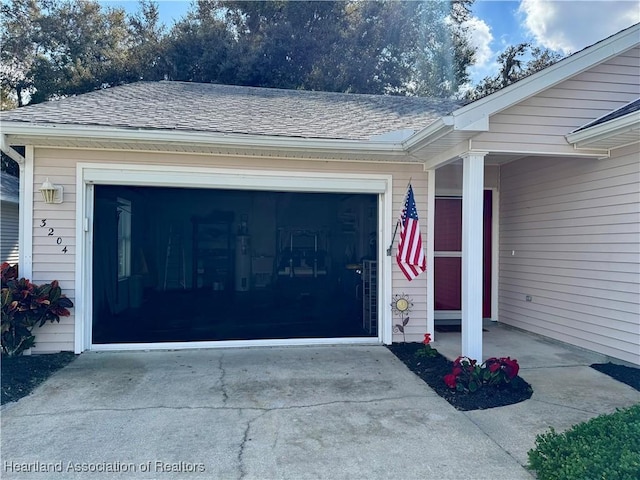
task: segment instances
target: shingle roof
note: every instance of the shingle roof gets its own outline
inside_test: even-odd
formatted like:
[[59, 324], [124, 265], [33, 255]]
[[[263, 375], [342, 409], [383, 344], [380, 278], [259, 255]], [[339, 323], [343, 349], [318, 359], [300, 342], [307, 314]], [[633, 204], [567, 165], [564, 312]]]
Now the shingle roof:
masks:
[[577, 129], [573, 132], [577, 132], [597, 125], [603, 124], [607, 122], [623, 116], [636, 111], [640, 110], [640, 98], [639, 98], [597, 119]]
[[19, 179], [5, 172], [0, 172], [0, 200], [15, 204], [19, 203]]
[[318, 92], [165, 81], [157, 82], [139, 82], [0, 113], [0, 121], [26, 122], [39, 125], [53, 124], [88, 126], [103, 126], [142, 129], [171, 130], [332, 139], [367, 140], [374, 136], [399, 130], [420, 130], [459, 106], [455, 101], [424, 98]]

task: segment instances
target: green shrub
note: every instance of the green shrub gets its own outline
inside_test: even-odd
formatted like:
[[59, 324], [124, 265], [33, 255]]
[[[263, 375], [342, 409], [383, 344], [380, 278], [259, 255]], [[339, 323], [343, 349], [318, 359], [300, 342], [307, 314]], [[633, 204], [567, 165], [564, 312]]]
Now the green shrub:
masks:
[[589, 480], [593, 479], [610, 480], [626, 479], [633, 480], [640, 478], [640, 403], [627, 409], [618, 410], [612, 414], [600, 416], [574, 426], [563, 433], [557, 433], [553, 429], [536, 437], [536, 447], [528, 452], [529, 467], [536, 471], [539, 480]]

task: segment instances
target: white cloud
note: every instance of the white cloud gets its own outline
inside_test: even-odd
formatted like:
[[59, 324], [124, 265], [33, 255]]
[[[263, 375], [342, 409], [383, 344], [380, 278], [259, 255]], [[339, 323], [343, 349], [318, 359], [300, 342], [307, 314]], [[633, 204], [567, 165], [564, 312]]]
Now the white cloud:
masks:
[[469, 38], [472, 46], [476, 48], [476, 63], [479, 65], [483, 65], [492, 60], [494, 53], [491, 49], [490, 45], [493, 40], [493, 36], [490, 27], [484, 20], [474, 17], [466, 22], [464, 26], [469, 28]]
[[494, 38], [491, 31], [491, 27], [482, 19], [476, 17], [472, 17], [463, 25], [468, 28], [468, 37], [472, 46], [476, 49], [475, 62], [469, 70], [473, 84], [496, 71], [496, 53], [490, 48]]
[[640, 22], [640, 11], [637, 0], [628, 1], [624, 0], [567, 1], [557, 0], [522, 0], [518, 11], [523, 17], [523, 25], [539, 46], [559, 51], [565, 54], [573, 53], [636, 23]]

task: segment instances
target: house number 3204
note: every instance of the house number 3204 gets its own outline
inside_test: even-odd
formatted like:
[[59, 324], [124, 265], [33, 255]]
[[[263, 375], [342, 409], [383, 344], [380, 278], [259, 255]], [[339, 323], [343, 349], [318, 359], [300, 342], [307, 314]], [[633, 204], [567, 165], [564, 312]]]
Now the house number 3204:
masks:
[[41, 219], [41, 223], [39, 227], [48, 229], [47, 237], [52, 237], [56, 237], [56, 245], [61, 246], [62, 245], [61, 252], [66, 254], [68, 251], [68, 246], [66, 245], [63, 246], [63, 238], [60, 236], [55, 236], [55, 229], [47, 226], [47, 219]]

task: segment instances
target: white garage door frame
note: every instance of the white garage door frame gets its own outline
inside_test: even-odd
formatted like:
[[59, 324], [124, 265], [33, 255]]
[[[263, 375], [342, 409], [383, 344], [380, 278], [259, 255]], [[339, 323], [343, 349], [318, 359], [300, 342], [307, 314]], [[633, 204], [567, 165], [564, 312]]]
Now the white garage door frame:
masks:
[[77, 353], [87, 351], [216, 348], [259, 346], [282, 346], [299, 345], [392, 343], [392, 321], [390, 308], [381, 308], [378, 312], [378, 334], [376, 338], [368, 337], [215, 341], [143, 343], [92, 344], [93, 239], [94, 185], [118, 185], [215, 189], [331, 193], [378, 194], [378, 243], [379, 275], [378, 298], [390, 298], [392, 290], [391, 257], [386, 255], [385, 247], [391, 240], [392, 208], [392, 176], [387, 174], [350, 174], [344, 173], [243, 170], [201, 167], [156, 166], [129, 164], [78, 163], [76, 173], [76, 227], [77, 237], [76, 264], [75, 349]]

